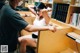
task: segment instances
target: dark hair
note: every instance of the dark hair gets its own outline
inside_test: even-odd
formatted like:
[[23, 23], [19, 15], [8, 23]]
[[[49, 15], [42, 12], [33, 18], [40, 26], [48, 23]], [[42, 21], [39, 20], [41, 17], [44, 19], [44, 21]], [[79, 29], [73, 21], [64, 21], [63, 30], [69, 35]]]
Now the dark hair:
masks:
[[40, 2], [37, 4], [38, 5], [34, 7], [34, 9], [37, 13], [38, 10], [38, 12], [42, 9], [47, 8], [44, 3]]
[[40, 9], [42, 9], [47, 8], [44, 3], [41, 2], [40, 1], [36, 7]]

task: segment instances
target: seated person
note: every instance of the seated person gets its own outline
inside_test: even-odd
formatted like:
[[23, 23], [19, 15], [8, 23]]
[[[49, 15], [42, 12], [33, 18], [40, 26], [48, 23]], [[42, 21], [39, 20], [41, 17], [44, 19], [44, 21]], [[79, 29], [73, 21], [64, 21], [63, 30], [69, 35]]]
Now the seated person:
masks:
[[[36, 15], [36, 17], [33, 23], [34, 26], [39, 26], [40, 27], [45, 26], [49, 24], [50, 18], [48, 15], [46, 9], [45, 11], [45, 7], [41, 8], [42, 9], [39, 8], [34, 10], [38, 10], [36, 12], [35, 14], [35, 11], [33, 12], [33, 9], [29, 8], [31, 11], [32, 9], [32, 12]], [[36, 45], [37, 43], [38, 31], [34, 32], [32, 32], [32, 35], [27, 35], [23, 36], [20, 38], [19, 39], [19, 40], [23, 38], [24, 40], [25, 38], [25, 41], [23, 45], [23, 48], [20, 50], [23, 51], [21, 50], [26, 51], [26, 46], [37, 47]], [[55, 28], [55, 30], [56, 30], [56, 29]]]

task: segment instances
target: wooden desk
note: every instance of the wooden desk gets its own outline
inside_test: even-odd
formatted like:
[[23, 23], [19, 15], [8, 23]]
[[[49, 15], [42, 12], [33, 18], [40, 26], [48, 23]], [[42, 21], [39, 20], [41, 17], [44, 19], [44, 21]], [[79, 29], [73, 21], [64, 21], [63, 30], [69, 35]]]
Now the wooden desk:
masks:
[[62, 28], [62, 29], [59, 30], [59, 28], [56, 32], [46, 31], [40, 31], [38, 41], [38, 53], [68, 53], [66, 52], [73, 53], [78, 53], [77, 46], [76, 47], [76, 42], [73, 40], [67, 37], [66, 35], [68, 32], [72, 32], [73, 30], [71, 27], [63, 23], [61, 23], [55, 20], [53, 20], [53, 23], [57, 24], [63, 27]]

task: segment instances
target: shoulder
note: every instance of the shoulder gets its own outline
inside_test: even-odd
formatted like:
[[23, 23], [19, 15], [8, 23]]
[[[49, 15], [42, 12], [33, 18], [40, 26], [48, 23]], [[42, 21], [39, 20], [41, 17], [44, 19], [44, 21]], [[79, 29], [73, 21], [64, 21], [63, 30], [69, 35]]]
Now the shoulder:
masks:
[[4, 5], [2, 9], [2, 11], [5, 15], [12, 16], [20, 16], [19, 13], [18, 13], [13, 9], [12, 9], [10, 5]]

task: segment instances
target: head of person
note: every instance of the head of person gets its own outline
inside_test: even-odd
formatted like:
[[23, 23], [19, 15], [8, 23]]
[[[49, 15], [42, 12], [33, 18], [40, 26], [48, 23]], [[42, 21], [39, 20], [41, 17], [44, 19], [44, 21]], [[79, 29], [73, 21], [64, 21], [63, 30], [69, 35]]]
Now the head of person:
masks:
[[47, 8], [44, 3], [40, 2], [38, 4], [34, 9], [39, 17], [43, 17], [41, 10], [44, 9], [46, 9]]
[[16, 8], [21, 0], [9, 0], [9, 4], [14, 8]]

